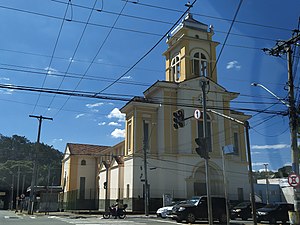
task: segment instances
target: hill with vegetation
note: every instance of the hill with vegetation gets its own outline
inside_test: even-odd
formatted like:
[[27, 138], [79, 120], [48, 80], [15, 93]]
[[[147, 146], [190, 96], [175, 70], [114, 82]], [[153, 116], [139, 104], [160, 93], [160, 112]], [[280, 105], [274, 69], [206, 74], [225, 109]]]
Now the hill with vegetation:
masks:
[[36, 185], [44, 186], [51, 185], [60, 185], [61, 167], [61, 161], [64, 154], [50, 146], [42, 143], [38, 145], [21, 136], [15, 135], [8, 137], [0, 135], [0, 191], [9, 191], [13, 188], [16, 193], [17, 187], [20, 194], [26, 192], [26, 189], [31, 185], [33, 166], [35, 161], [37, 166]]

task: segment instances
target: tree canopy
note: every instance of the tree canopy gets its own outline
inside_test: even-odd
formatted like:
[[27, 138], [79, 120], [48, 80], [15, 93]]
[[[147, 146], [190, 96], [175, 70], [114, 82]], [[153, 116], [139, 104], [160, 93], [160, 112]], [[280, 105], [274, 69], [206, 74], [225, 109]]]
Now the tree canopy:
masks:
[[19, 189], [20, 193], [26, 191], [26, 188], [30, 186], [31, 183], [34, 160], [36, 162], [37, 168], [36, 185], [46, 186], [47, 185], [60, 185], [61, 167], [61, 162], [63, 154], [51, 146], [44, 144], [38, 144], [30, 142], [27, 138], [21, 136], [15, 135], [8, 137], [0, 135], [0, 191], [5, 191], [10, 190], [12, 186], [15, 188], [19, 185]]

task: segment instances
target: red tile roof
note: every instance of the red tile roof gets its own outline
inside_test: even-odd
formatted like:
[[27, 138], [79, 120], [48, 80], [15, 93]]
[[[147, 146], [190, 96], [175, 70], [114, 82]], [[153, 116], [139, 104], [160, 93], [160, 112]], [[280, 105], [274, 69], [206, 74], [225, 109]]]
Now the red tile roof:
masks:
[[81, 155], [79, 154], [86, 155], [96, 155], [102, 153], [103, 151], [108, 149], [112, 147], [108, 146], [101, 146], [97, 145], [83, 144], [67, 143], [67, 148], [68, 146], [71, 155]]

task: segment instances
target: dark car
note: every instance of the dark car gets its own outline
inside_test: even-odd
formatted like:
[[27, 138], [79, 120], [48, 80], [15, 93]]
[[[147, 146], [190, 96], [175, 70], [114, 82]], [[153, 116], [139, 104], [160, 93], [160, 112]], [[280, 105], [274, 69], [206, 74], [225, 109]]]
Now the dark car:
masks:
[[[172, 214], [172, 218], [176, 220], [178, 222], [180, 222], [184, 220], [189, 223], [193, 223], [197, 220], [208, 220], [208, 216], [207, 197], [205, 196], [199, 196], [201, 197], [194, 198], [190, 200], [188, 200], [186, 204], [180, 204], [174, 207], [173, 208]], [[214, 220], [219, 220], [221, 224], [222, 223], [226, 223], [227, 219], [226, 214], [226, 202], [225, 198], [221, 197], [211, 197], [213, 217]]]
[[[241, 218], [243, 220], [249, 220], [247, 219], [252, 218], [252, 207], [251, 202], [242, 202], [232, 208], [230, 211], [230, 218], [232, 219]], [[256, 209], [258, 209], [263, 207], [267, 204], [257, 202], [255, 203]]]
[[258, 209], [256, 213], [257, 215], [257, 222], [265, 221], [269, 221], [270, 224], [276, 224], [277, 221], [282, 221], [283, 225], [287, 221], [289, 220], [288, 211], [290, 211], [294, 210], [294, 206], [293, 204], [285, 203], [279, 203], [275, 204], [269, 204], [262, 208]]

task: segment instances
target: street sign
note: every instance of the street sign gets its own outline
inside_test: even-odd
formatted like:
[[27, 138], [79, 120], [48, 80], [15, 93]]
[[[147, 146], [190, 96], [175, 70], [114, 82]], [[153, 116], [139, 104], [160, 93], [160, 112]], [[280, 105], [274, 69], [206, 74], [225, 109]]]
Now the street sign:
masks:
[[297, 187], [300, 183], [300, 179], [299, 175], [295, 174], [290, 174], [288, 177], [288, 182], [291, 187]]
[[201, 111], [198, 109], [197, 108], [194, 112], [194, 118], [198, 120], [200, 119], [201, 115]]

